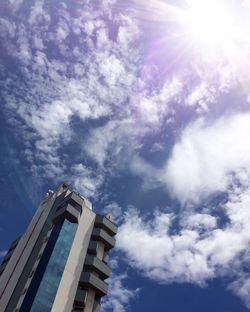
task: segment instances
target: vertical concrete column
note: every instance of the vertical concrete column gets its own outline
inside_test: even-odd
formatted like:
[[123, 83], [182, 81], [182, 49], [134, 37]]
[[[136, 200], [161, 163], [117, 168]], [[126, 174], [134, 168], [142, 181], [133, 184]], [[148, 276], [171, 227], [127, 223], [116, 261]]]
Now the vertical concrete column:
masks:
[[95, 301], [94, 305], [93, 312], [100, 312], [100, 302], [99, 301]]
[[59, 286], [52, 308], [51, 312], [68, 312], [72, 310], [73, 305], [82, 269], [84, 264], [87, 251], [90, 239], [94, 224], [95, 217], [95, 213], [84, 205], [82, 212], [78, 225], [78, 227], [72, 246]]
[[95, 301], [95, 291], [91, 289], [88, 289], [87, 298], [84, 310], [84, 312], [93, 312], [94, 305]]
[[100, 258], [98, 259], [103, 260], [104, 254], [104, 249], [105, 247], [103, 243], [102, 242], [98, 242], [97, 253], [97, 258]]

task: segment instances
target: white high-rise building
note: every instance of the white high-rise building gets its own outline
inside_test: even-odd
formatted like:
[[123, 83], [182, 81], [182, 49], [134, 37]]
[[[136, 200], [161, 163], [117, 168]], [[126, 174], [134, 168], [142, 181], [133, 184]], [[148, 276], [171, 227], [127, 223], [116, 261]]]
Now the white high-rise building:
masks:
[[25, 233], [17, 240], [13, 242], [0, 267], [0, 312], [29, 312], [68, 312], [73, 311], [96, 312], [100, 311], [100, 298], [107, 294], [108, 286], [105, 280], [110, 274], [110, 269], [108, 265], [108, 251], [116, 245], [114, 237], [117, 232], [117, 226], [107, 217], [95, 214], [92, 210], [91, 203], [79, 194], [70, 190], [66, 184], [62, 184], [57, 192], [49, 191], [37, 210]]

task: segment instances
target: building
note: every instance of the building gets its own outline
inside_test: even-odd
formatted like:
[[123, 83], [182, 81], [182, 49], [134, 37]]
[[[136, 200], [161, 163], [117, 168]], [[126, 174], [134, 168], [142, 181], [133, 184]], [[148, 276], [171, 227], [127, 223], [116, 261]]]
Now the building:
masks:
[[39, 312], [66, 312], [73, 311], [96, 312], [100, 310], [100, 298], [107, 294], [108, 285], [104, 280], [110, 276], [110, 269], [108, 265], [108, 251], [115, 246], [115, 236], [117, 228], [108, 217], [95, 214], [92, 210], [91, 203], [79, 194], [70, 190], [66, 184], [62, 184], [57, 192], [49, 191], [40, 205], [26, 231], [20, 238], [13, 242], [0, 267], [0, 312], [24, 312], [28, 311]]

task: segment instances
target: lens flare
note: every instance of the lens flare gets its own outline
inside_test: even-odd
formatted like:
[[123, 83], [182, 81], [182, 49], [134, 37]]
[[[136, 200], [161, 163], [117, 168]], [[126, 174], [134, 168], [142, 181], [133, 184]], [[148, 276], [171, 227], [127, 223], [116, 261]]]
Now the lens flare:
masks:
[[[150, 59], [152, 59], [164, 69], [164, 63], [167, 72], [172, 63], [177, 66], [192, 66], [198, 72], [213, 77], [213, 74], [220, 73], [220, 69], [226, 68], [230, 68], [234, 77], [248, 90], [250, 86], [250, 0], [155, 0], [147, 0], [145, 5], [145, 0], [131, 0], [135, 5], [136, 11], [140, 20], [146, 25]], [[157, 29], [156, 35], [151, 29]]]

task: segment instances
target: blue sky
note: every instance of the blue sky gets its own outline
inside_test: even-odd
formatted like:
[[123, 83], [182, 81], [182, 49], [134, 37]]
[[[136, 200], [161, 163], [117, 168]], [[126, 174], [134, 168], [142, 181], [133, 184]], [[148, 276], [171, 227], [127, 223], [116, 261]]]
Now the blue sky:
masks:
[[63, 0], [1, 0], [0, 7], [0, 97], [1, 109], [0, 124], [1, 162], [0, 257], [3, 257], [10, 243], [24, 231], [47, 189], [56, 189], [60, 182], [67, 181], [72, 187], [93, 202], [94, 209], [100, 213], [111, 212], [119, 227], [116, 246], [110, 262], [113, 272], [110, 282], [110, 293], [103, 303], [102, 312], [144, 311], [191, 311], [246, 312], [250, 310], [250, 168], [250, 66], [249, 62], [250, 50], [250, 0], [233, 1], [161, 0]]

